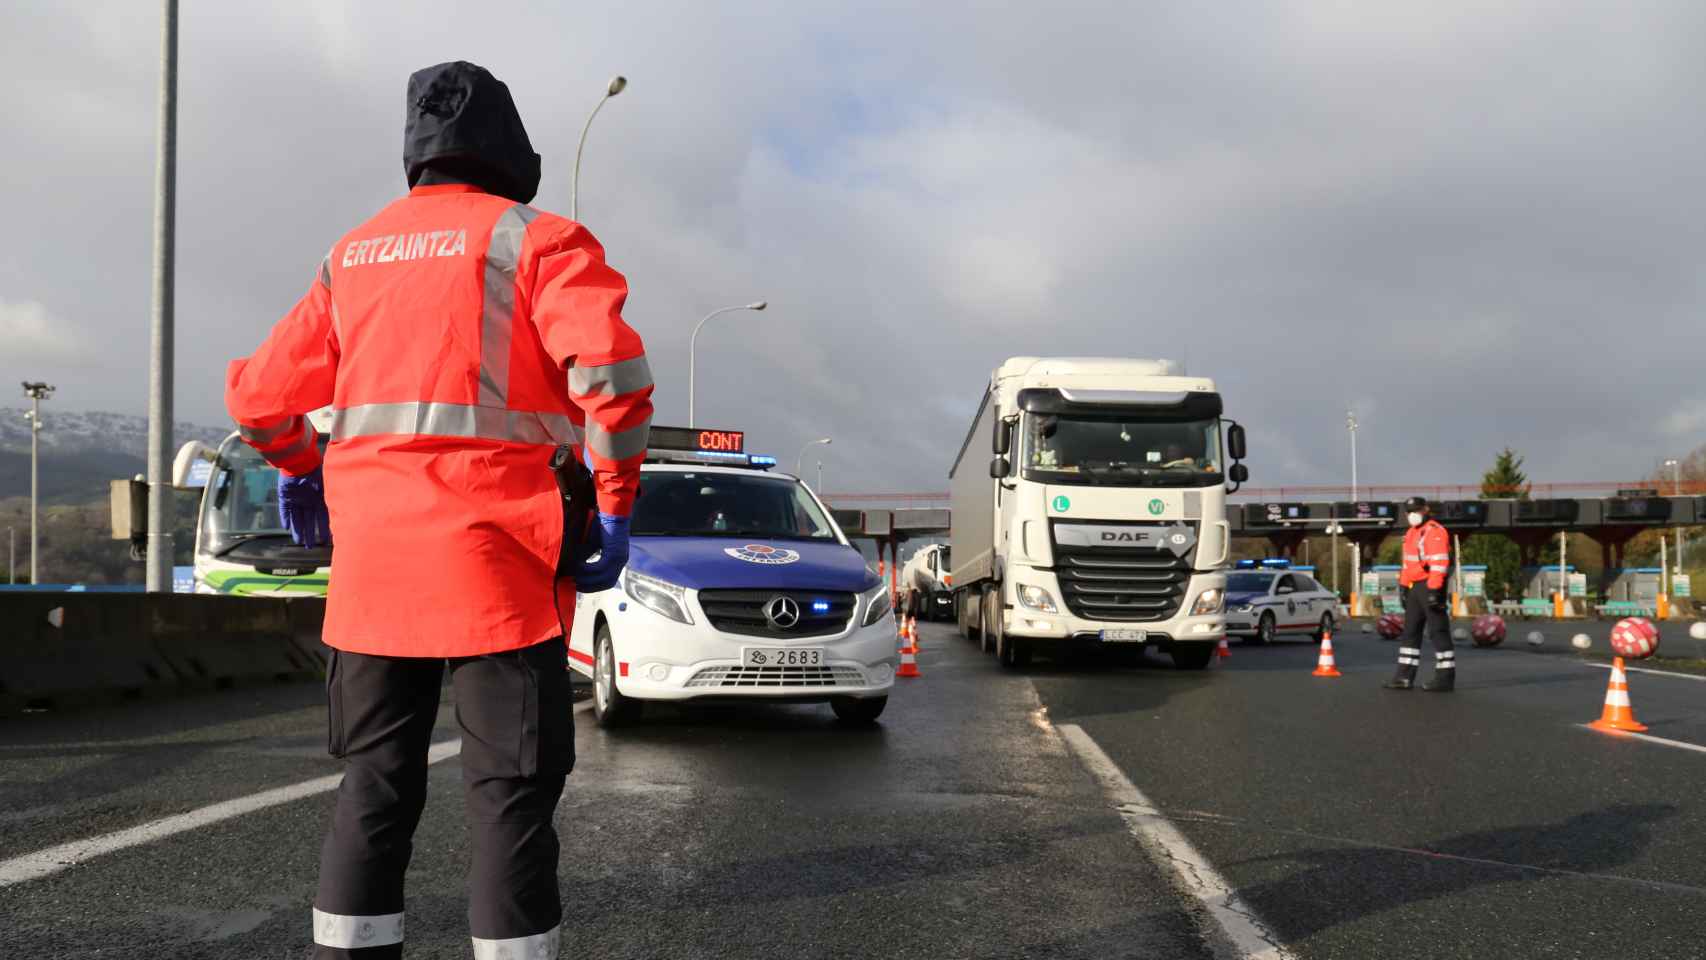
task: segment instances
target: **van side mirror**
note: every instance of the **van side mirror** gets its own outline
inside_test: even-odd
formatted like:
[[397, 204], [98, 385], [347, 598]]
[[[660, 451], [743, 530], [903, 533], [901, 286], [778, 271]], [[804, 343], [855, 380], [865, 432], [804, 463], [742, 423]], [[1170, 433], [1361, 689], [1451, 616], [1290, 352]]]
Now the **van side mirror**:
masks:
[[993, 453], [999, 456], [1005, 456], [1010, 449], [1012, 425], [1005, 420], [997, 419], [995, 423], [992, 445]]
[[1002, 456], [997, 456], [991, 460], [989, 469], [990, 477], [997, 479], [1004, 479], [1012, 474], [1011, 462]]
[[1247, 453], [1245, 429], [1239, 424], [1233, 423], [1227, 428], [1227, 447], [1230, 458], [1235, 461], [1244, 459]]

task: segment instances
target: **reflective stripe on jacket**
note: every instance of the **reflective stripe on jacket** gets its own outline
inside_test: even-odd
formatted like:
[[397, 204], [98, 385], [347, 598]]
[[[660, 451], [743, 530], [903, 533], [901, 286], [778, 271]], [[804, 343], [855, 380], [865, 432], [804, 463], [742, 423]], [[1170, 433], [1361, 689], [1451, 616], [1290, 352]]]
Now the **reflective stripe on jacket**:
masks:
[[1420, 525], [1409, 529], [1405, 534], [1400, 584], [1406, 586], [1425, 580], [1429, 589], [1444, 589], [1450, 566], [1450, 538], [1444, 527], [1430, 518]]
[[270, 462], [291, 475], [311, 471], [320, 459], [302, 414], [329, 405], [333, 415], [324, 479], [336, 553], [323, 635], [329, 646], [365, 654], [434, 657], [470, 656], [524, 647], [564, 633], [573, 613], [573, 585], [558, 590], [554, 574], [562, 541], [562, 506], [548, 462], [552, 446], [564, 440], [590, 448], [600, 511], [619, 516], [631, 512], [650, 426], [652, 381], [640, 338], [620, 317], [628, 286], [587, 230], [576, 223], [459, 183], [417, 187], [334, 245], [309, 290], [253, 356], [230, 364], [225, 400], [244, 437]]

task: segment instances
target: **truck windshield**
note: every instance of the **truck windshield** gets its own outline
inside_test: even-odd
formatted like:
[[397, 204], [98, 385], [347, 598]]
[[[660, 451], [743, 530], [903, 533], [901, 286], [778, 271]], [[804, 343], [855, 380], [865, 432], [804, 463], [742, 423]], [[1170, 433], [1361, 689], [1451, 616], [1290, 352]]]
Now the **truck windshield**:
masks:
[[720, 536], [834, 541], [836, 537], [829, 519], [799, 483], [790, 479], [753, 474], [646, 471], [642, 476], [640, 494], [635, 504], [631, 530], [635, 536]]
[[[278, 471], [264, 460], [258, 452], [236, 437], [230, 437], [220, 448], [215, 466], [208, 478], [209, 488], [202, 500], [201, 548], [219, 556], [238, 543], [262, 537], [288, 538], [279, 516], [277, 497]], [[328, 439], [322, 434], [319, 443], [323, 453]]]
[[1212, 486], [1222, 483], [1219, 419], [1163, 422], [1121, 419], [1118, 415], [1102, 416], [1025, 414], [1024, 423], [1023, 475], [1028, 479], [1051, 483], [1127, 486]]

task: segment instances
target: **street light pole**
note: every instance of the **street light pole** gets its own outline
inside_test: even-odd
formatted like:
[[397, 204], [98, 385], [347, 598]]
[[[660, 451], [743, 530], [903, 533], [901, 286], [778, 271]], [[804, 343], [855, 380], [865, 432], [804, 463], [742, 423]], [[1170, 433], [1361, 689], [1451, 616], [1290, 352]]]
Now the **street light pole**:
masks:
[[[1680, 524], [1676, 529], [1675, 535], [1676, 539], [1675, 554], [1675, 574], [1680, 575], [1683, 571], [1683, 545], [1682, 528]], [[1676, 496], [1681, 497], [1680, 470], [1680, 461], [1676, 459], [1665, 460], [1665, 465], [1672, 469], [1673, 476], [1674, 492]]]
[[1357, 467], [1356, 434], [1358, 426], [1354, 411], [1346, 410], [1346, 424], [1350, 438], [1351, 460], [1351, 501], [1356, 501], [1358, 492]]
[[148, 522], [145, 590], [152, 594], [172, 591], [173, 541], [170, 474], [173, 416], [175, 211], [178, 0], [163, 0], [162, 40], [155, 195], [153, 289], [151, 314], [149, 416], [147, 463], [148, 497]]
[[696, 388], [696, 343], [700, 330], [710, 319], [721, 314], [741, 310], [764, 311], [767, 307], [767, 301], [760, 300], [749, 304], [727, 307], [712, 311], [699, 321], [694, 328], [690, 340], [690, 366], [689, 411], [688, 425], [690, 429], [696, 427], [695, 410]]
[[820, 459], [817, 463], [817, 489], [816, 491], [821, 497], [823, 488], [822, 480], [823, 474], [823, 463]]
[[24, 393], [32, 400], [32, 411], [25, 416], [31, 423], [31, 494], [30, 517], [30, 580], [32, 587], [40, 584], [39, 571], [39, 435], [43, 427], [40, 412], [40, 401], [54, 392], [55, 387], [44, 382], [23, 382]]
[[627, 84], [626, 76], [618, 75], [611, 79], [604, 94], [590, 113], [584, 125], [578, 142], [571, 182], [571, 220], [578, 221], [578, 181], [585, 142], [593, 120], [608, 100], [622, 92]]
[[800, 477], [803, 467], [803, 457], [805, 452], [815, 445], [830, 445], [832, 442], [832, 438], [826, 437], [810, 441], [802, 447], [796, 459], [796, 467], [795, 476]]

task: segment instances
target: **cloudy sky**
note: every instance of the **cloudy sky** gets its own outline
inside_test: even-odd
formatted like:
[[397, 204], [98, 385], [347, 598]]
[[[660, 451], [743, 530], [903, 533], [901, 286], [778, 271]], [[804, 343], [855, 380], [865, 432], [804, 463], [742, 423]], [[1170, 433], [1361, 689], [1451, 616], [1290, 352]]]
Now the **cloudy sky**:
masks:
[[[628, 319], [645, 336], [658, 380], [659, 423], [685, 422], [688, 332], [706, 311], [763, 297], [770, 311], [724, 315], [705, 328], [699, 354], [701, 423], [748, 428], [752, 445], [791, 460], [806, 439], [832, 434], [825, 467], [831, 491], [939, 490], [992, 367], [1010, 354], [1170, 356], [1219, 381], [1232, 414], [1250, 427], [1254, 484], [1343, 482], [1349, 472], [1343, 410], [1358, 411], [1363, 482], [1471, 482], [1504, 444], [1524, 452], [1534, 480], [1623, 480], [1705, 442], [1706, 4], [1695, 2], [1086, 2], [639, 2], [607, 4], [188, 0], [181, 30], [177, 408], [181, 418], [219, 424], [224, 364], [249, 351], [306, 286], [327, 245], [403, 190], [400, 151], [403, 83], [414, 68], [453, 58], [482, 63], [510, 85], [547, 168], [537, 204], [566, 212], [575, 136], [610, 74], [626, 73], [632, 85], [598, 117], [583, 169], [581, 214], [633, 285]], [[0, 381], [49, 378], [67, 409], [145, 409], [159, 4], [21, 0], [0, 39], [13, 90], [0, 104], [6, 152], [0, 256]]]

